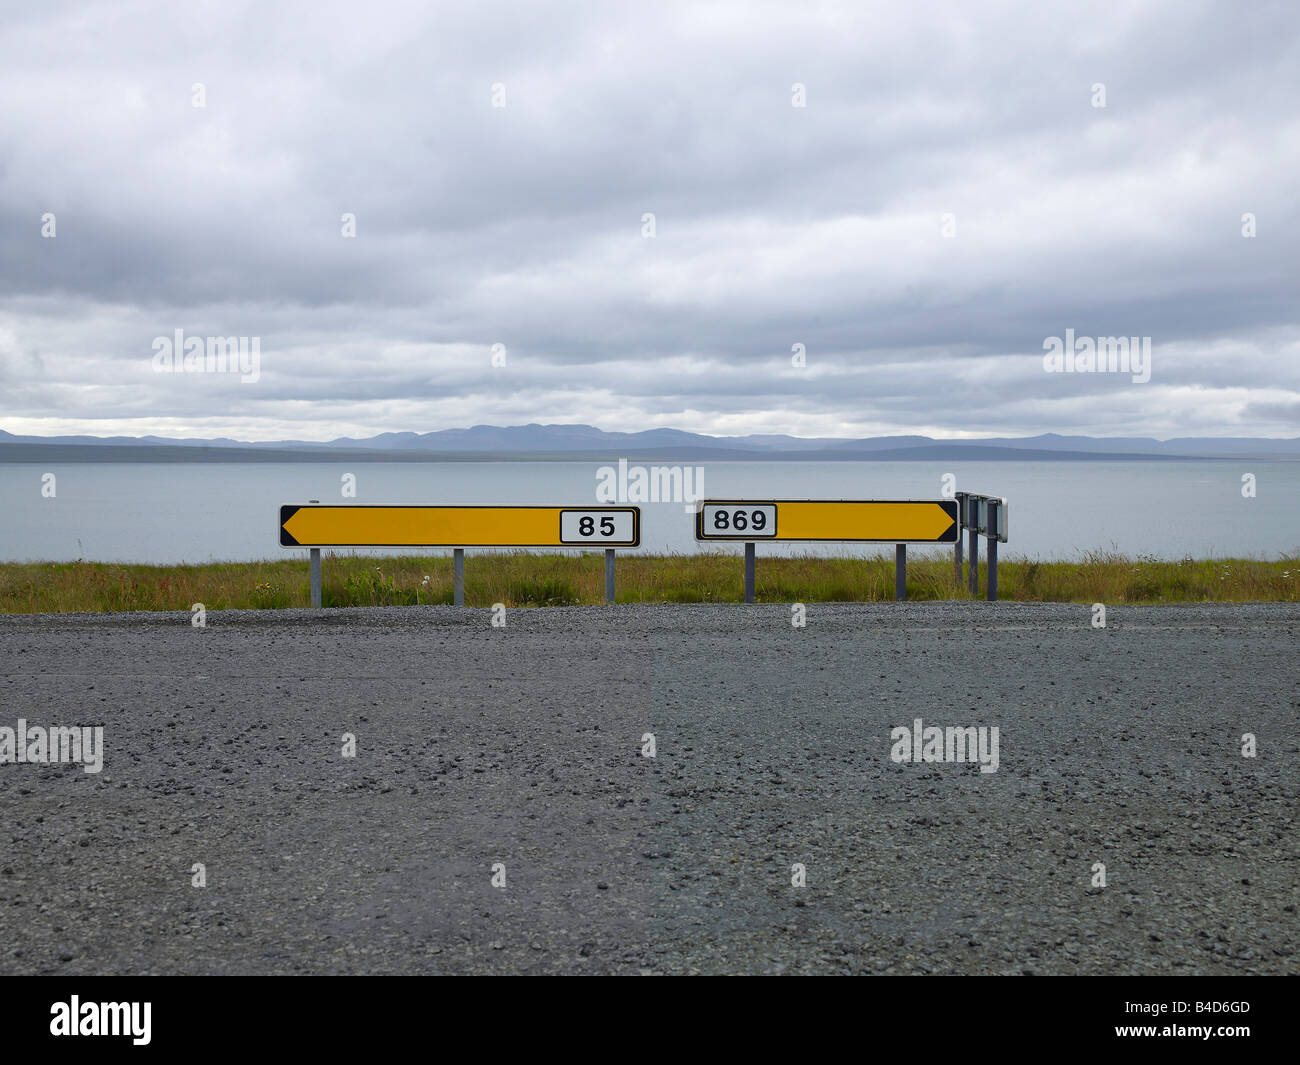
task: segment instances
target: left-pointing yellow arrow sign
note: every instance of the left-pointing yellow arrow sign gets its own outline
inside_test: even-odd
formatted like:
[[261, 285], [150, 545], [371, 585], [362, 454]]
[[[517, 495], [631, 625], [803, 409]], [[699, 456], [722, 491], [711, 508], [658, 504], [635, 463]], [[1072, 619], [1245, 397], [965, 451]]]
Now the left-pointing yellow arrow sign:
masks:
[[280, 544], [286, 547], [632, 547], [640, 545], [639, 507], [457, 506], [282, 505], [280, 509]]

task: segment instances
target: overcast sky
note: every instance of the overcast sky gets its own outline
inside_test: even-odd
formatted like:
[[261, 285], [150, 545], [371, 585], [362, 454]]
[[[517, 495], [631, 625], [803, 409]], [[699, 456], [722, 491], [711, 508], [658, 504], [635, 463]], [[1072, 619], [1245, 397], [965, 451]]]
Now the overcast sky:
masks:
[[[0, 1], [0, 428], [16, 432], [322, 439], [489, 424], [580, 422], [618, 431], [667, 426], [711, 434], [878, 435], [1300, 435], [1300, 5], [1293, 3], [805, 3], [330, 3]], [[1152, 376], [1045, 373], [1044, 340], [1076, 335], [1152, 337]], [[261, 376], [154, 372], [154, 341], [183, 334], [258, 337]]]

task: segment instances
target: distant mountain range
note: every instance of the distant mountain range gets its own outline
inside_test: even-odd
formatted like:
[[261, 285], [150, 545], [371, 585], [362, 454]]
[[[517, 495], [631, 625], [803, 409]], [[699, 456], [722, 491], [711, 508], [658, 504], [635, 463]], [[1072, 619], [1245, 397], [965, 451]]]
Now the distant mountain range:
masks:
[[1300, 438], [1192, 437], [1161, 440], [1143, 437], [1036, 436], [971, 439], [935, 439], [918, 435], [851, 439], [761, 435], [717, 437], [664, 428], [633, 433], [609, 432], [585, 425], [528, 425], [505, 427], [483, 425], [423, 433], [386, 433], [365, 439], [341, 438], [325, 442], [291, 440], [244, 442], [227, 439], [65, 436], [61, 437], [19, 436], [0, 430], [0, 462], [106, 462], [373, 461], [457, 461], [570, 459], [671, 461], [728, 460], [867, 460], [890, 461], [961, 460], [974, 461], [1212, 459], [1251, 458], [1285, 460], [1300, 460]]

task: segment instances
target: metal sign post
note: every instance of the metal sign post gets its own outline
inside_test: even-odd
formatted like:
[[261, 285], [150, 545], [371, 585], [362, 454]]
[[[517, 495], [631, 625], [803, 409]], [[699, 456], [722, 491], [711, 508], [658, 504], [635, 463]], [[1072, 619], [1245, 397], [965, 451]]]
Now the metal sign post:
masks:
[[967, 496], [968, 558], [969, 589], [972, 597], [976, 597], [978, 593], [978, 530], [976, 516], [974, 512], [977, 508], [977, 502], [974, 498]]
[[997, 561], [998, 537], [994, 534], [998, 526], [998, 512], [1000, 504], [998, 500], [990, 500], [988, 504], [990, 534], [987, 538], [987, 550], [988, 554], [987, 569], [987, 599], [991, 602], [997, 601]]
[[[980, 495], [972, 493], [957, 493], [957, 497], [961, 502], [962, 523], [968, 531], [970, 562], [969, 589], [972, 597], [978, 597], [978, 535], [984, 535], [988, 542], [988, 573], [986, 592], [988, 601], [997, 601], [997, 544], [1008, 542], [1008, 504], [1005, 498]], [[960, 554], [958, 554], [958, 578], [960, 579]]]
[[963, 542], [960, 532], [960, 528], [964, 526], [966, 492], [957, 492], [954, 496], [958, 504], [959, 521], [959, 533], [954, 542], [954, 554], [955, 576], [956, 583], [960, 585], [963, 580]]
[[319, 548], [311, 548], [310, 553], [310, 582], [311, 606], [316, 609], [321, 606], [322, 593], [321, 588], [321, 557]]

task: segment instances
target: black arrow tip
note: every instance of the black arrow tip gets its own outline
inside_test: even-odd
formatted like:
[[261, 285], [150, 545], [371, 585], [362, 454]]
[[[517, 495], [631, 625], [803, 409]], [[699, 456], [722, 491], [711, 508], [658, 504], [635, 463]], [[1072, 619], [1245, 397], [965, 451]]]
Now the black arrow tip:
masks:
[[283, 527], [301, 508], [293, 505], [282, 505], [280, 509], [280, 544], [285, 547], [300, 546], [298, 541]]

